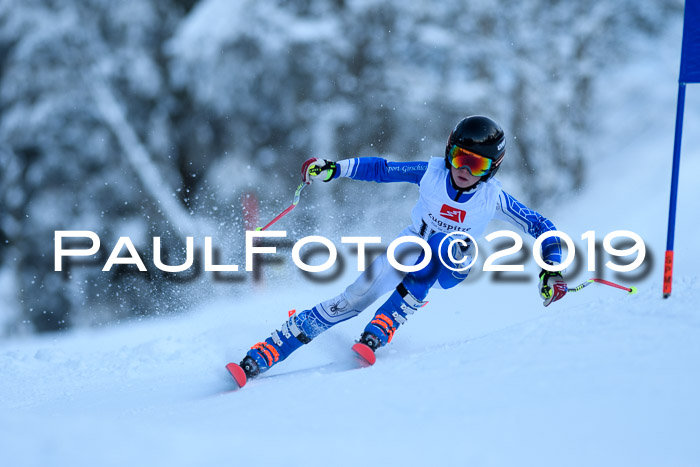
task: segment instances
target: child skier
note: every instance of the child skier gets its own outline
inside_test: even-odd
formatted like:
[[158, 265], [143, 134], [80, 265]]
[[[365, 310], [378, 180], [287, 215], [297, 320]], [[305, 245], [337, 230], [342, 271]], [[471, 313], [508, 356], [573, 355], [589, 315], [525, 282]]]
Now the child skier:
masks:
[[[468, 271], [455, 272], [461, 259], [471, 258], [471, 249], [452, 244], [452, 258], [446, 253], [450, 241], [441, 242], [450, 232], [466, 232], [476, 239], [480, 237], [492, 219], [505, 220], [536, 238], [555, 227], [548, 219], [527, 208], [501, 189], [500, 182], [493, 178], [502, 163], [507, 140], [503, 131], [492, 119], [482, 116], [470, 116], [459, 122], [449, 136], [444, 158], [433, 158], [428, 162], [389, 162], [382, 158], [370, 157], [334, 161], [312, 158], [302, 164], [302, 180], [308, 184], [318, 179], [328, 182], [339, 177], [378, 182], [409, 182], [419, 185], [420, 198], [412, 212], [412, 223], [399, 234], [423, 238], [431, 248], [432, 256], [427, 265], [418, 271], [405, 274], [393, 268], [389, 263], [386, 253], [379, 257], [349, 286], [337, 296], [320, 303], [310, 309], [295, 313], [266, 339], [251, 348], [238, 366], [232, 363], [227, 366], [239, 385], [243, 386], [248, 378], [253, 378], [286, 358], [294, 351], [334, 325], [356, 316], [383, 294], [393, 290], [387, 301], [380, 306], [353, 349], [370, 363], [374, 363], [374, 351], [390, 342], [399, 326], [422, 305], [431, 287], [452, 288], [466, 278]], [[541, 271], [539, 291], [545, 306], [563, 297], [568, 287], [559, 272]], [[561, 246], [557, 237], [551, 237], [542, 242], [542, 257], [545, 262], [554, 265], [561, 262]], [[419, 264], [425, 255], [404, 243], [396, 249], [395, 257], [402, 257], [402, 264]], [[446, 268], [439, 258], [453, 260], [452, 269]]]

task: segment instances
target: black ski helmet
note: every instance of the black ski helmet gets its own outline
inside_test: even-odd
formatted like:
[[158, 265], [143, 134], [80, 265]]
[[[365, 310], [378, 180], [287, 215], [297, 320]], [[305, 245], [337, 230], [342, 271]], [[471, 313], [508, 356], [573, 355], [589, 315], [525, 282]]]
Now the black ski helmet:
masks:
[[458, 123], [452, 131], [447, 142], [445, 153], [445, 164], [448, 169], [452, 166], [449, 161], [449, 152], [454, 145], [493, 160], [492, 167], [489, 173], [481, 177], [481, 181], [486, 181], [493, 177], [499, 168], [505, 153], [506, 145], [505, 133], [499, 125], [489, 118], [484, 116], [477, 115], [466, 117]]

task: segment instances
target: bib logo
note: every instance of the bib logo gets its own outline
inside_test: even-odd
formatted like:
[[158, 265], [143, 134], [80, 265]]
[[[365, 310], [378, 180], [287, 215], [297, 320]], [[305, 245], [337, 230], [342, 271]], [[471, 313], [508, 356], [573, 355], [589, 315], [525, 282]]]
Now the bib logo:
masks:
[[464, 221], [466, 215], [466, 211], [461, 210], [447, 205], [448, 204], [443, 204], [443, 205], [440, 211], [440, 215], [445, 218], [455, 222], [460, 222], [460, 223]]

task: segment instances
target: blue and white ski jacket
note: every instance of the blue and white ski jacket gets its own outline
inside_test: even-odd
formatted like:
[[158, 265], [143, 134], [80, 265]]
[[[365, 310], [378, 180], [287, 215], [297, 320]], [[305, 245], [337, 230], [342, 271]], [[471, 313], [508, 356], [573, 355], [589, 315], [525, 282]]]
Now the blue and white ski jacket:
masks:
[[[412, 213], [413, 224], [418, 234], [427, 238], [433, 231], [464, 231], [475, 237], [480, 237], [488, 223], [493, 219], [503, 220], [535, 238], [548, 231], [557, 230], [552, 222], [537, 212], [528, 208], [502, 189], [497, 179], [493, 178], [469, 191], [458, 190], [453, 187], [448, 170], [444, 166], [444, 158], [432, 158], [430, 162], [423, 161], [409, 162], [391, 162], [379, 157], [363, 157], [337, 161], [338, 170], [334, 176], [381, 183], [407, 182], [419, 185], [421, 192], [421, 198]], [[561, 244], [558, 237], [550, 237], [542, 242], [542, 259], [558, 265], [561, 261]], [[436, 185], [444, 185], [445, 189], [435, 190]]]

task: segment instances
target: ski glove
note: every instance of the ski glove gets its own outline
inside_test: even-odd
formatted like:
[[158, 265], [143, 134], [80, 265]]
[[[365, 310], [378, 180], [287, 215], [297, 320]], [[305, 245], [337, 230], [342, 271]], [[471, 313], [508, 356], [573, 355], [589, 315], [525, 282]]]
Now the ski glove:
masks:
[[563, 278], [559, 272], [554, 272], [543, 269], [539, 275], [539, 292], [541, 297], [544, 301], [543, 304], [545, 307], [558, 300], [564, 297], [568, 290], [566, 281]]
[[337, 167], [335, 162], [323, 159], [311, 158], [304, 162], [301, 169], [302, 179], [304, 183], [311, 184], [314, 180], [319, 179], [323, 180], [324, 182], [328, 182], [334, 177], [337, 170]]

